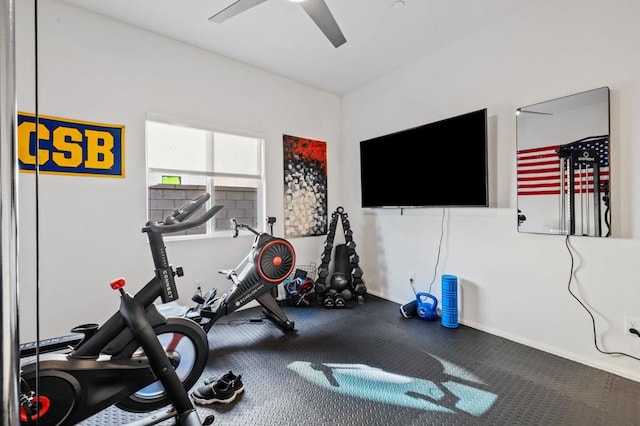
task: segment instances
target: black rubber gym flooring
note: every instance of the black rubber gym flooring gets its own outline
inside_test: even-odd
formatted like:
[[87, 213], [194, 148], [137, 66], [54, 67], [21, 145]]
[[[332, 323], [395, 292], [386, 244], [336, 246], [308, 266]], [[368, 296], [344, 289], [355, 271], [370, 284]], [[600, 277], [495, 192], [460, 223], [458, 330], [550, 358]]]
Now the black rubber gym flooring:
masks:
[[[402, 318], [397, 304], [367, 294], [363, 304], [351, 304], [345, 309], [327, 309], [321, 306], [283, 308], [296, 325], [296, 331], [286, 333], [269, 321], [259, 322], [249, 320], [262, 317], [260, 308], [252, 308], [236, 312], [218, 321], [209, 332], [210, 353], [207, 369], [202, 377], [219, 376], [229, 370], [242, 375], [245, 391], [232, 403], [197, 406], [201, 419], [210, 414], [215, 414], [214, 425], [488, 425], [640, 425], [640, 383], [464, 326], [454, 329], [445, 328], [437, 321]], [[118, 425], [134, 421], [141, 416], [110, 408], [81, 424], [88, 425]]]

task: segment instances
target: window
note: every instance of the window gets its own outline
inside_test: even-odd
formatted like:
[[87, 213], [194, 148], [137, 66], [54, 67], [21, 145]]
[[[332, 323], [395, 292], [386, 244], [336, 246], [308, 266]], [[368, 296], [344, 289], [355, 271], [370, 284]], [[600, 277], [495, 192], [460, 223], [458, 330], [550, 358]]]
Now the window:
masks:
[[216, 205], [225, 206], [213, 219], [200, 227], [169, 235], [216, 235], [229, 236], [230, 218], [235, 218], [241, 223], [257, 228], [259, 224], [258, 219], [264, 216], [263, 138], [217, 131], [198, 124], [182, 122], [150, 114], [146, 123], [148, 202], [148, 220], [161, 220], [190, 200], [205, 192], [211, 193], [211, 198], [206, 208]]

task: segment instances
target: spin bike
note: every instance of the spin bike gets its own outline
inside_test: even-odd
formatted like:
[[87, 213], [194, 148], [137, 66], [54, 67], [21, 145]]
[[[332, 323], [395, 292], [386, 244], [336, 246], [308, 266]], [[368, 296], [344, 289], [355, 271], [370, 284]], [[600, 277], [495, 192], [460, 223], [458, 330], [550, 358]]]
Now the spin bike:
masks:
[[[214, 206], [196, 218], [189, 218], [204, 205], [210, 197], [206, 192], [174, 212], [163, 221], [148, 221], [141, 231], [147, 234], [156, 274], [134, 297], [124, 291], [125, 279], [113, 280], [111, 287], [120, 292], [120, 309], [101, 326], [97, 324], [85, 324], [71, 330], [71, 335], [46, 340], [40, 345], [30, 343], [21, 345], [20, 406], [20, 425], [73, 425], [113, 405], [128, 412], [149, 412], [171, 405], [166, 411], [150, 415], [143, 420], [135, 421], [136, 425], [151, 425], [174, 418], [177, 425], [210, 425], [213, 421], [213, 415], [201, 422], [187, 392], [197, 382], [205, 367], [209, 353], [206, 333], [198, 324], [188, 318], [167, 318], [157, 310], [154, 301], [159, 298], [165, 303], [178, 299], [175, 277], [184, 275], [180, 266], [174, 269], [168, 260], [163, 234], [197, 227], [212, 218], [223, 206]], [[70, 344], [69, 350], [60, 351]], [[34, 357], [36, 350], [40, 355]]]
[[[287, 240], [275, 237], [264, 232], [260, 232], [245, 224], [238, 223], [233, 217], [230, 221], [233, 238], [237, 237], [240, 229], [247, 229], [255, 235], [254, 241], [249, 253], [236, 268], [228, 270], [219, 270], [226, 278], [232, 281], [232, 287], [223, 296], [217, 296], [217, 289], [214, 287], [203, 295], [195, 294], [192, 299], [198, 305], [187, 309], [184, 315], [199, 323], [207, 333], [218, 319], [235, 311], [251, 301], [255, 300], [262, 306], [264, 315], [286, 332], [295, 330], [295, 323], [289, 319], [278, 304], [274, 294], [275, 289], [293, 272], [295, 265], [295, 252], [292, 246]], [[275, 218], [268, 218], [270, 226], [274, 222]]]

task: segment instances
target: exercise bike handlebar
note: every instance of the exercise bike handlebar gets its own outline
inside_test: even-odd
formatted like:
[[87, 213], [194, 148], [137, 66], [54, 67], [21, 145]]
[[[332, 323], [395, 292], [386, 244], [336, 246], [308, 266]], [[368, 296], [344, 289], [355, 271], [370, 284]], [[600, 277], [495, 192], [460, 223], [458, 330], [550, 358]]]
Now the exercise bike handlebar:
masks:
[[228, 270], [219, 270], [218, 272], [221, 274], [225, 275], [226, 278], [230, 280], [236, 285], [239, 281], [239, 277], [238, 279], [237, 271], [234, 269], [230, 269]]
[[177, 222], [182, 222], [196, 212], [210, 197], [210, 193], [204, 193], [196, 198], [192, 200], [178, 210], [174, 210], [173, 214], [164, 219], [164, 224], [167, 225], [173, 224]]
[[209, 193], [205, 193], [190, 202], [178, 210], [175, 210], [173, 214], [164, 219], [164, 221], [148, 221], [146, 228], [152, 232], [157, 233], [170, 233], [177, 232], [197, 227], [205, 223], [221, 210], [224, 206], [220, 205], [216, 205], [212, 207], [203, 214], [197, 218], [189, 219], [210, 197]]

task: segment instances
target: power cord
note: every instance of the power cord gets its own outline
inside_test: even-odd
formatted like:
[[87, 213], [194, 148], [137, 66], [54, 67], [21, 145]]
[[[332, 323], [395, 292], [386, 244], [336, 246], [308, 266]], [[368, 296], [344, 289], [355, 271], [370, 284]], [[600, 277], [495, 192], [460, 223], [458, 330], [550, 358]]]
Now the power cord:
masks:
[[444, 207], [442, 210], [441, 228], [440, 237], [436, 262], [434, 268], [433, 277], [429, 285], [429, 289], [428, 293], [431, 294], [431, 290], [436, 278], [437, 270], [439, 264], [444, 234], [445, 222], [445, 216], [446, 210]]
[[[640, 361], [640, 358], [623, 352], [607, 351], [602, 350], [598, 345], [597, 340], [597, 335], [595, 319], [592, 313], [582, 301], [575, 295], [571, 289], [571, 285], [574, 272], [574, 258], [571, 247], [569, 243], [569, 235], [567, 235], [565, 239], [565, 244], [571, 259], [570, 275], [568, 283], [568, 290], [571, 295], [585, 310], [591, 318], [592, 324], [594, 343], [595, 348], [602, 354], [613, 355], [620, 355], [628, 357]], [[628, 331], [640, 337], [640, 332], [632, 328]]]

